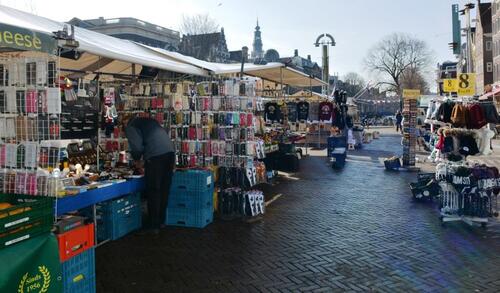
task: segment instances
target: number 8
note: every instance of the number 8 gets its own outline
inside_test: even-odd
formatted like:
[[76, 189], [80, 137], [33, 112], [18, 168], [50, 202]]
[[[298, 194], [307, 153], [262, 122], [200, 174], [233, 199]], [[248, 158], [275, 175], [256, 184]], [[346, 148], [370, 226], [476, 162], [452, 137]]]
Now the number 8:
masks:
[[469, 76], [466, 74], [461, 74], [460, 77], [460, 82], [459, 87], [462, 88], [468, 88], [469, 86]]

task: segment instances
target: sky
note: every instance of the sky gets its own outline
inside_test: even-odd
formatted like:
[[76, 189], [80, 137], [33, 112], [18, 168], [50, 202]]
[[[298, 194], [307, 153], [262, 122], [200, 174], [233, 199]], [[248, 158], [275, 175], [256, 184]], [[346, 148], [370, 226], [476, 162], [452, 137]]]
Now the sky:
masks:
[[255, 0], [249, 1], [227, 0], [164, 0], [160, 1], [146, 0], [135, 1], [123, 0], [119, 1], [113, 0], [60, 1], [50, 0], [0, 0], [0, 4], [19, 9], [58, 21], [67, 21], [74, 17], [85, 19], [94, 18], [133, 17], [178, 31], [183, 15], [208, 14], [218, 22], [224, 29], [229, 50], [237, 50], [244, 46], [251, 47], [257, 17], [261, 28], [264, 51], [271, 48], [278, 50], [281, 57], [293, 56], [294, 49], [298, 49], [301, 56], [311, 55], [313, 60], [321, 64], [321, 50], [313, 45], [317, 36], [324, 33], [329, 33], [335, 38], [336, 46], [330, 48], [330, 74], [338, 73], [341, 77], [345, 74], [352, 71], [359, 73], [367, 79], [373, 77], [364, 69], [363, 60], [372, 46], [387, 35], [396, 32], [407, 33], [415, 37], [426, 41], [433, 53], [435, 63], [455, 59], [447, 45], [451, 40], [451, 5], [457, 3], [462, 7], [466, 2], [477, 2], [472, 0], [310, 0]]

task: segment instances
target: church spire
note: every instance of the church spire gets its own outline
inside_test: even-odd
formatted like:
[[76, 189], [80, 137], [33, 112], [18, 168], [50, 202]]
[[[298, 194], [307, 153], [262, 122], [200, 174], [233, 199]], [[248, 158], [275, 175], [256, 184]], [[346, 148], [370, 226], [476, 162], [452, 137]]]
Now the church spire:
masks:
[[257, 19], [254, 35], [253, 48], [251, 55], [252, 60], [262, 59], [264, 57], [263, 46], [262, 41], [260, 28], [258, 18]]

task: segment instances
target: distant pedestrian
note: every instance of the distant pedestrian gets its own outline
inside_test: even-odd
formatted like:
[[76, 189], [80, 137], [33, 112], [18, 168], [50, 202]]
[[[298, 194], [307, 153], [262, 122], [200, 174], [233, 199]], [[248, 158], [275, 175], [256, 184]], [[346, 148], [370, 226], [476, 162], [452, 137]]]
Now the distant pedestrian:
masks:
[[402, 134], [402, 126], [403, 116], [399, 110], [396, 115], [396, 130], [397, 132], [401, 132]]

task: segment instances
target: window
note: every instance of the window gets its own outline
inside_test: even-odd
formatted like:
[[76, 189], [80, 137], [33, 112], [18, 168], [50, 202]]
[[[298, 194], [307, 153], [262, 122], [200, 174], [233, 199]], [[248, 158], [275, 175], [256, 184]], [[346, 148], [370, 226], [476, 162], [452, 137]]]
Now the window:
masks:
[[493, 66], [492, 62], [487, 62], [486, 71], [488, 72], [492, 72], [493, 70]]
[[492, 41], [486, 41], [486, 51], [491, 51], [492, 49]]
[[48, 86], [51, 87], [56, 87], [58, 81], [57, 78], [57, 69], [56, 64], [54, 61], [50, 61], [49, 63], [48, 61]]
[[26, 64], [26, 81], [28, 85], [36, 85], [36, 62], [30, 62]]

